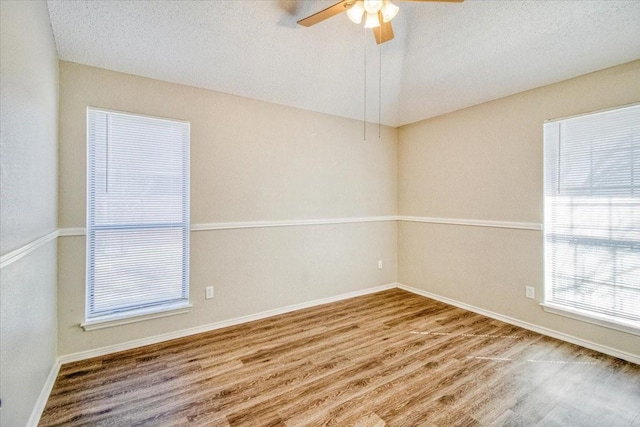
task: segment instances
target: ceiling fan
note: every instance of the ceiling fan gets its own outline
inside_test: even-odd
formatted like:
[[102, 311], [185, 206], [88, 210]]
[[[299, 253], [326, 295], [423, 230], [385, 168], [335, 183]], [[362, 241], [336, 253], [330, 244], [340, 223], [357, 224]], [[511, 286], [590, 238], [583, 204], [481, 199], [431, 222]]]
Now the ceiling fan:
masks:
[[[377, 44], [380, 44], [392, 40], [394, 37], [391, 21], [398, 13], [399, 7], [395, 5], [389, 0], [343, 0], [327, 8], [298, 21], [297, 23], [304, 26], [309, 27], [336, 15], [346, 11], [347, 15], [351, 21], [357, 24], [361, 23], [364, 16], [365, 20], [364, 28], [376, 29], [373, 31]], [[464, 0], [398, 0], [401, 1], [424, 2], [461, 2]]]

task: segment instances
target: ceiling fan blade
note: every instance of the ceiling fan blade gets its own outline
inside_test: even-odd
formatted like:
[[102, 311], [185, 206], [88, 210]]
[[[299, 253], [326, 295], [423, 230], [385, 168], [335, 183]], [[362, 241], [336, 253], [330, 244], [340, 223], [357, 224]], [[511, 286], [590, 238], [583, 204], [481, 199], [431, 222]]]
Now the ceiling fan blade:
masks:
[[327, 8], [307, 17], [297, 21], [297, 23], [304, 26], [309, 27], [327, 19], [345, 11], [346, 11], [353, 2], [353, 0], [343, 0]]
[[459, 3], [465, 1], [463, 0], [395, 0], [393, 1], [408, 2], [455, 2]]
[[382, 22], [382, 19], [380, 18], [381, 25], [377, 28], [373, 28], [372, 31], [375, 37], [377, 44], [381, 44], [388, 41], [392, 40], [394, 38], [394, 34], [392, 26], [390, 21], [388, 22]]

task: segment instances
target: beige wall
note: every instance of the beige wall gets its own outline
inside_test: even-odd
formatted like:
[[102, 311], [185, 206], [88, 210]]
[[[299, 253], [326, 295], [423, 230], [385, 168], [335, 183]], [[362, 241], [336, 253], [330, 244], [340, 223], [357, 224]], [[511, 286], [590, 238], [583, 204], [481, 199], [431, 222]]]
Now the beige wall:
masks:
[[[24, 2], [2, 1], [0, 5], [0, 111], [0, 191], [1, 195], [0, 218], [0, 254], [5, 255], [55, 230], [57, 213], [57, 178], [58, 60], [45, 1]], [[57, 335], [56, 316], [56, 242], [54, 238], [46, 244], [16, 261], [4, 266], [0, 272], [0, 396], [2, 403], [0, 414], [0, 426], [23, 426], [27, 422], [56, 358]]]
[[[639, 60], [635, 62], [403, 127], [399, 131], [399, 150], [396, 154], [396, 130], [385, 128], [383, 139], [362, 140], [361, 123], [214, 92], [68, 63], [61, 63], [60, 227], [85, 227], [85, 110], [88, 105], [191, 121], [192, 139], [191, 164], [192, 224], [382, 216], [395, 215], [399, 199], [399, 215], [480, 220], [541, 223], [543, 218], [542, 193], [542, 121], [638, 101]], [[59, 354], [69, 354], [197, 326], [397, 281], [432, 293], [622, 351], [639, 354], [637, 337], [543, 312], [539, 305], [543, 290], [542, 232], [536, 231], [415, 223], [401, 221], [251, 229], [192, 232], [191, 296], [194, 307], [189, 314], [90, 332], [78, 328], [84, 314], [84, 237], [63, 237], [59, 244]], [[538, 300], [524, 299], [524, 286], [535, 286]], [[217, 287], [214, 300], [203, 299], [205, 285]], [[384, 270], [375, 269], [376, 259], [384, 259]]]
[[[397, 130], [383, 127], [383, 137], [364, 140], [361, 122], [276, 105], [225, 94], [70, 63], [60, 62], [60, 176], [59, 223], [62, 228], [85, 227], [86, 159], [86, 107], [91, 106], [185, 120], [191, 122], [191, 225], [229, 222], [301, 220], [389, 216], [397, 215]], [[64, 237], [59, 240], [59, 353], [63, 355], [203, 325], [268, 310], [396, 282], [397, 225], [394, 221], [362, 223], [226, 230], [194, 231], [191, 236], [191, 301], [194, 306], [191, 313], [100, 330], [85, 332], [79, 326], [84, 314], [85, 264], [85, 237]], [[214, 285], [216, 297], [211, 300], [204, 300], [205, 285]], [[377, 270], [377, 259], [383, 259], [384, 269]]]
[[[542, 125], [545, 120], [579, 114], [640, 101], [640, 60], [630, 63], [519, 94], [399, 128], [399, 214], [408, 216], [538, 223], [543, 223], [543, 150]], [[451, 299], [629, 353], [640, 355], [640, 337], [546, 313], [539, 305], [543, 292], [543, 247], [542, 232], [537, 231], [404, 222], [398, 224], [399, 242], [399, 282]], [[525, 299], [524, 286], [535, 286], [537, 300]]]

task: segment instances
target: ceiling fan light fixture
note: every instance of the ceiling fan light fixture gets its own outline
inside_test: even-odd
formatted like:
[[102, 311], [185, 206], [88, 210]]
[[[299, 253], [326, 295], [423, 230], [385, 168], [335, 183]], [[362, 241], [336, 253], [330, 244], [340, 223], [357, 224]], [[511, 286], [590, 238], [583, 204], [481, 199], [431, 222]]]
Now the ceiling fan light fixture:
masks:
[[[361, 24], [363, 20], [365, 21], [364, 28], [378, 28], [380, 31], [372, 31], [378, 45], [394, 39], [394, 32], [390, 21], [395, 18], [399, 11], [399, 7], [393, 4], [391, 0], [341, 0], [322, 10], [297, 21], [299, 25], [309, 27], [341, 13], [347, 13], [348, 19], [357, 24]], [[465, 0], [397, 0], [401, 1], [428, 2], [461, 2]]]
[[378, 13], [371, 13], [367, 12], [367, 15], [365, 23], [364, 28], [376, 28], [380, 27], [380, 22], [378, 17]]
[[381, 13], [383, 22], [390, 22], [397, 14], [399, 10], [399, 7], [395, 5], [389, 0], [385, 0], [383, 6], [380, 11]]
[[365, 11], [369, 14], [376, 14], [382, 9], [384, 2], [384, 0], [364, 0], [363, 4]]
[[357, 0], [347, 11], [347, 15], [351, 22], [359, 25], [362, 21], [363, 16], [365, 12], [363, 1]]

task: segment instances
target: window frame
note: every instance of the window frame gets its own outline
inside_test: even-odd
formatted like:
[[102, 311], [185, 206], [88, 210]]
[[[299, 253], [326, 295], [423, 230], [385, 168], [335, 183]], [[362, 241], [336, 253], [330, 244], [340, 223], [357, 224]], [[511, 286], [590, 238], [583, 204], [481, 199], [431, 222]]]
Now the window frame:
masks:
[[[547, 180], [549, 169], [547, 162], [547, 142], [544, 130], [544, 126], [551, 123], [565, 121], [571, 119], [604, 113], [633, 107], [637, 108], [640, 107], [640, 103], [633, 103], [596, 111], [544, 121], [543, 130], [543, 209], [544, 215], [543, 238], [543, 255], [544, 273], [543, 300], [540, 304], [545, 312], [546, 312], [619, 331], [638, 336], [640, 336], [640, 327], [637, 322], [615, 317], [558, 303], [551, 300], [552, 290], [553, 285], [551, 275], [551, 258], [548, 253], [549, 249], [547, 241], [548, 231], [548, 223], [550, 215], [551, 204], [547, 202]], [[553, 169], [557, 168], [554, 164]]]
[[[89, 106], [86, 110], [86, 212], [86, 245], [85, 260], [86, 264], [85, 281], [85, 304], [84, 321], [79, 325], [85, 330], [92, 330], [142, 321], [157, 318], [187, 313], [192, 306], [190, 299], [190, 143], [190, 121], [179, 120]], [[92, 189], [91, 157], [90, 114], [93, 111], [109, 114], [116, 114], [134, 118], [150, 119], [186, 125], [186, 140], [183, 148], [185, 167], [183, 178], [184, 192], [183, 191], [182, 213], [183, 219], [180, 223], [183, 233], [182, 273], [184, 278], [182, 282], [183, 298], [169, 302], [162, 302], [141, 306], [104, 315], [92, 315], [90, 311], [91, 297], [90, 259], [91, 239], [90, 215], [92, 199], [89, 193]], [[113, 230], [129, 230], [154, 229], [158, 228], [158, 222], [137, 227], [112, 226]], [[97, 227], [102, 230], [105, 225]]]

